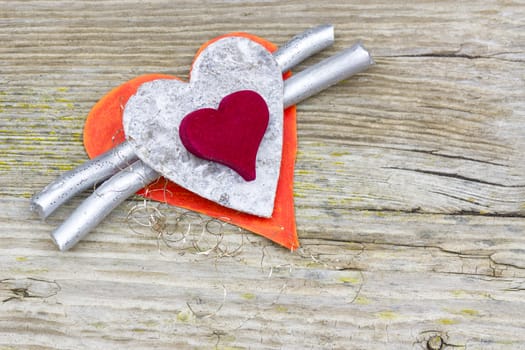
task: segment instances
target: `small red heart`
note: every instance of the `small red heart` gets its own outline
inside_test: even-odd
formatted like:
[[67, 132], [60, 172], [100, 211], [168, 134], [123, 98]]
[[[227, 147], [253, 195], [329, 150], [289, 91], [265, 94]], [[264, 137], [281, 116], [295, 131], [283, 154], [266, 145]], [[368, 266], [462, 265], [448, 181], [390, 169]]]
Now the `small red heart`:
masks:
[[249, 90], [241, 90], [228, 95], [222, 99], [217, 109], [205, 108], [194, 111], [185, 116], [181, 122], [179, 129], [179, 134], [182, 142], [188, 151], [198, 157], [223, 164], [233, 169], [247, 181], [253, 181], [256, 177], [256, 160], [258, 149], [268, 125], [269, 119], [269, 111], [266, 102], [257, 92]]

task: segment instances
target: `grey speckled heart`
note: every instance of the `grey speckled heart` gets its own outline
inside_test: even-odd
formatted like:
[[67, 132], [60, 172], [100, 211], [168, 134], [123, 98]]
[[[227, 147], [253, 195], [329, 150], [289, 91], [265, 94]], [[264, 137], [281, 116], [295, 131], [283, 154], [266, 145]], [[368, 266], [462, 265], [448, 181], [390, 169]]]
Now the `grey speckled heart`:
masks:
[[[142, 85], [134, 96], [130, 98], [124, 109], [123, 121], [125, 133], [140, 159], [167, 178], [185, 188], [203, 197], [230, 208], [262, 217], [268, 217], [272, 215], [282, 153], [283, 123], [283, 86], [282, 75], [272, 55], [262, 46], [246, 38], [238, 37], [228, 37], [209, 45], [199, 56], [194, 63], [189, 83], [173, 80], [156, 80]], [[233, 170], [223, 165], [195, 157], [184, 148], [179, 136], [179, 124], [188, 113], [201, 108], [217, 108], [223, 97], [240, 90], [254, 90], [264, 98], [269, 108], [270, 116], [268, 127], [259, 148], [256, 165], [256, 180], [247, 182]]]

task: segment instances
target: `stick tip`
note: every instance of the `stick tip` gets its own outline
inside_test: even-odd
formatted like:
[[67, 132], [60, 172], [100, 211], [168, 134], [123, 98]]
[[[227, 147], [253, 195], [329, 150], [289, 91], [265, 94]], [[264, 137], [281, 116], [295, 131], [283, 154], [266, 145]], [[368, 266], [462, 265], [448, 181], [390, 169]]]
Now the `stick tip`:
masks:
[[56, 230], [50, 234], [50, 236], [52, 240], [58, 248], [59, 250], [63, 252], [68, 250], [72, 247], [71, 240], [63, 239], [62, 235], [58, 234], [59, 230]]
[[353, 48], [356, 48], [354, 49], [360, 51], [366, 56], [367, 56], [369, 63], [369, 65], [375, 65], [376, 63], [373, 58], [370, 52], [364, 45], [362, 40], [358, 40], [354, 45]]
[[36, 195], [32, 197], [30, 201], [30, 211], [37, 214], [41, 219], [45, 219], [47, 216], [45, 211], [42, 205], [38, 202], [38, 198], [37, 195]]

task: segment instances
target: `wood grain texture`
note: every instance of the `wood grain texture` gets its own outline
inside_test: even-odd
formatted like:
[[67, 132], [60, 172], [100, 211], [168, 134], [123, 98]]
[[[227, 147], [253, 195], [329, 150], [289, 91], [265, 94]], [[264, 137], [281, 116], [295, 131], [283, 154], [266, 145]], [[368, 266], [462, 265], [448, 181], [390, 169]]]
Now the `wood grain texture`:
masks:
[[[0, 309], [0, 349], [194, 349], [525, 349], [525, 99], [525, 38], [524, 34], [525, 2], [521, 1], [345, 1], [31, 1], [0, 1]], [[136, 197], [115, 211], [97, 230], [70, 252], [58, 253], [47, 235], [86, 195], [78, 197], [44, 223], [28, 211], [28, 198], [63, 171], [86, 161], [81, 138], [83, 122], [91, 106], [110, 89], [140, 74], [156, 72], [186, 76], [195, 51], [204, 41], [226, 32], [244, 30], [280, 44], [298, 32], [323, 22], [336, 24], [336, 45], [300, 66], [305, 67], [361, 39], [374, 55], [377, 64], [372, 69], [298, 105], [299, 152], [295, 180], [296, 215], [302, 248], [293, 254], [255, 236], [225, 226], [219, 249], [207, 250], [218, 236], [201, 234], [207, 221], [171, 207], [160, 206], [153, 212], [163, 235], [138, 226], [126, 216], [131, 208], [140, 208], [142, 201]], [[190, 239], [166, 245], [162, 239], [172, 239], [189, 228], [200, 246], [192, 248]], [[207, 230], [216, 230], [218, 223], [211, 221]]]

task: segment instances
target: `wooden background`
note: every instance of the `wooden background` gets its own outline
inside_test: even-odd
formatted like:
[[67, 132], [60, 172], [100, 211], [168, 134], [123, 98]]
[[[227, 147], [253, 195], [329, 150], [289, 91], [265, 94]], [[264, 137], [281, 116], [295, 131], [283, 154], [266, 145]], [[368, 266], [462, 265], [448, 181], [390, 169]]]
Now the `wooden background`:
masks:
[[[525, 1], [515, 1], [378, 1], [217, 1], [22, 1], [2, 0], [0, 10], [0, 349], [469, 349], [525, 349]], [[29, 197], [61, 173], [86, 160], [81, 137], [83, 122], [92, 105], [110, 89], [140, 74], [156, 72], [186, 76], [195, 51], [204, 41], [226, 32], [244, 30], [280, 44], [305, 28], [324, 23], [336, 24], [336, 46], [305, 63], [302, 68], [362, 39], [378, 62], [372, 69], [300, 104], [298, 111], [299, 152], [295, 177], [296, 214], [302, 248], [293, 254], [261, 238], [179, 210], [133, 199], [121, 206], [93, 233], [69, 253], [59, 253], [47, 235], [83, 199], [79, 197], [44, 223], [29, 211]], [[148, 211], [158, 219], [164, 217], [167, 225], [156, 231], [135, 224]], [[174, 242], [178, 234], [190, 230], [187, 242]], [[222, 237], [221, 246], [214, 248], [213, 238]], [[204, 253], [190, 245], [195, 239]]]

